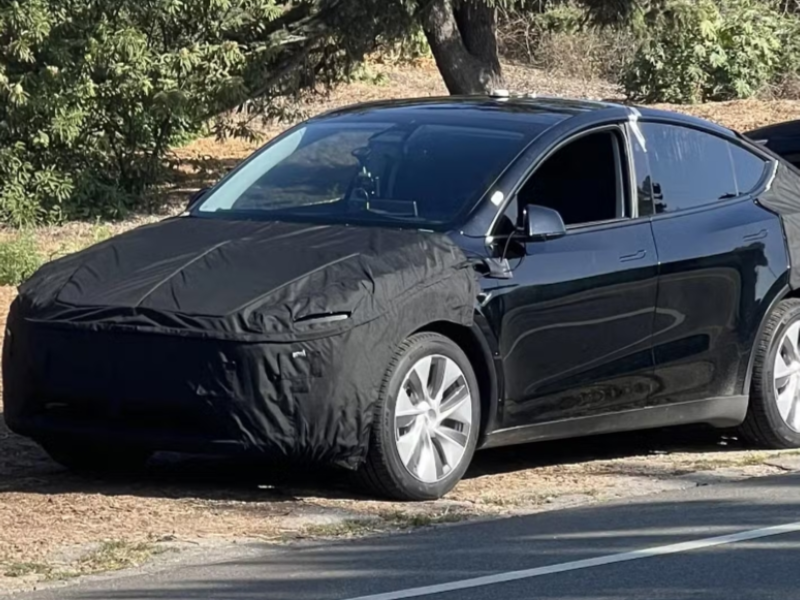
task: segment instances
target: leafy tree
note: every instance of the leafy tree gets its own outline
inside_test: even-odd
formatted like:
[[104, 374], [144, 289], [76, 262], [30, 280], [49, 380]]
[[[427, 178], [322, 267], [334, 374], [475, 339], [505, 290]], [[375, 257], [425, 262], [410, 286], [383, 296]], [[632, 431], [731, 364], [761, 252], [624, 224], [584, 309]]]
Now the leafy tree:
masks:
[[246, 120], [235, 124], [216, 116], [240, 105], [271, 116], [292, 106], [279, 100], [316, 84], [338, 80], [378, 42], [379, 36], [390, 37], [408, 29], [411, 16], [402, 4], [380, 0], [306, 0], [298, 2], [283, 0], [3, 0], [0, 4], [0, 220], [16, 225], [79, 217], [122, 215], [139, 201], [144, 190], [162, 177], [164, 157], [171, 144], [199, 131], [209, 120], [215, 119], [218, 134], [249, 134]]
[[771, 0], [671, 0], [660, 10], [646, 13], [639, 35], [641, 42], [623, 78], [628, 97], [638, 101], [657, 102], [693, 102], [751, 97], [777, 81], [783, 76], [797, 70], [798, 44], [796, 34], [800, 25], [796, 16], [785, 12], [779, 2]]

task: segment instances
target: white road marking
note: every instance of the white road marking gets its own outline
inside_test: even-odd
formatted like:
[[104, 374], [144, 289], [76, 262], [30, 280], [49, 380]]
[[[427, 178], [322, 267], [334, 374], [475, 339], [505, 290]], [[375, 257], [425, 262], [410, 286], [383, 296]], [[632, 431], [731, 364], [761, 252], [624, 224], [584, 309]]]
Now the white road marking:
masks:
[[547, 575], [631, 561], [686, 552], [756, 539], [800, 532], [800, 522], [798, 522], [749, 531], [652, 548], [541, 567], [495, 574], [458, 581], [348, 599], [346, 600], [402, 600], [467, 589], [504, 583]]

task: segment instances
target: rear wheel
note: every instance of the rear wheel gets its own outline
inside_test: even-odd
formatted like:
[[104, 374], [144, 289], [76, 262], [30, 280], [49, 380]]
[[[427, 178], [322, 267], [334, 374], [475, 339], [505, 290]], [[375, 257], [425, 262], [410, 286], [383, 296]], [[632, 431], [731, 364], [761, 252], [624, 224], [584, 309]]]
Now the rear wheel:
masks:
[[761, 447], [775, 449], [800, 448], [800, 300], [789, 299], [780, 302], [769, 317], [756, 349], [748, 414], [741, 430], [743, 437], [748, 441]]
[[41, 445], [53, 460], [72, 471], [80, 473], [102, 475], [121, 475], [139, 472], [144, 469], [153, 452], [149, 450], [136, 447], [82, 443], [74, 441], [60, 439], [56, 440], [40, 441]]
[[439, 498], [451, 490], [463, 476], [474, 454], [480, 426], [480, 403], [477, 380], [468, 358], [454, 342], [439, 334], [423, 333], [408, 338], [398, 349], [385, 376], [375, 413], [367, 462], [361, 470], [361, 478], [375, 493], [401, 500], [429, 500]]

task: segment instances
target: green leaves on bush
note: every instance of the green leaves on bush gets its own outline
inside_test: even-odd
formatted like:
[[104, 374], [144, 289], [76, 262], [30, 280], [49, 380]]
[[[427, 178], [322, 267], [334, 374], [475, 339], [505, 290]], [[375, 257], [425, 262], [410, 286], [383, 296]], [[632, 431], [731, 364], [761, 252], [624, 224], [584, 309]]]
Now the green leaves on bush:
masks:
[[2, 3], [0, 13], [0, 220], [17, 226], [69, 218], [95, 216], [118, 217], [132, 207], [147, 187], [163, 176], [163, 158], [172, 141], [199, 127], [218, 109], [242, 99], [241, 72], [246, 64], [243, 46], [225, 39], [225, 32], [250, 22], [274, 19], [280, 12], [273, 0], [204, 0], [200, 2], [112, 0], [32, 0]]
[[783, 11], [777, 0], [666, 0], [664, 4], [649, 11], [637, 28], [639, 47], [634, 57], [625, 68], [623, 83], [628, 97], [637, 101], [687, 103], [714, 100], [726, 100], [751, 97], [796, 69], [798, 65], [798, 43], [794, 36], [800, 29], [800, 19], [794, 14]]
[[43, 263], [44, 259], [38, 249], [34, 237], [26, 233], [22, 233], [5, 240], [0, 241], [0, 285], [18, 285], [33, 274]]
[[[221, 135], [251, 133], [250, 121], [261, 114], [276, 115], [282, 105], [274, 99], [292, 97], [297, 91], [337, 79], [375, 45], [378, 33], [385, 39], [407, 27], [401, 3], [381, 0], [361, 0], [357, 3], [277, 0], [27, 0], [0, 3], [0, 220], [17, 226], [75, 218], [120, 217], [139, 203], [146, 189], [165, 178], [165, 155], [172, 144], [191, 137], [214, 121], [213, 131]], [[240, 121], [234, 124], [219, 116], [244, 105]]]

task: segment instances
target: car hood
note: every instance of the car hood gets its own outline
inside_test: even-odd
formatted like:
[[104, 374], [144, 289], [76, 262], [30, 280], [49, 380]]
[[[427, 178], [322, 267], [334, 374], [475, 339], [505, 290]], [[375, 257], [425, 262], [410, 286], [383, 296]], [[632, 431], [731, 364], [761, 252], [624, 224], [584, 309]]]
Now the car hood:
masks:
[[446, 235], [416, 231], [375, 228], [182, 217], [141, 227], [44, 266], [20, 287], [20, 302], [28, 319], [86, 326], [124, 326], [254, 335], [301, 331], [308, 333], [357, 325], [385, 313], [392, 305], [421, 288], [469, 269], [465, 256]]

